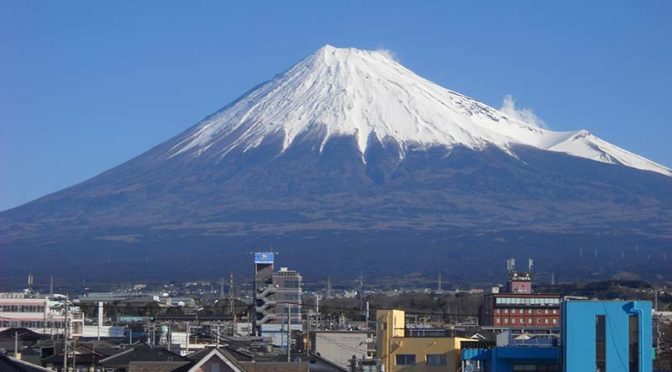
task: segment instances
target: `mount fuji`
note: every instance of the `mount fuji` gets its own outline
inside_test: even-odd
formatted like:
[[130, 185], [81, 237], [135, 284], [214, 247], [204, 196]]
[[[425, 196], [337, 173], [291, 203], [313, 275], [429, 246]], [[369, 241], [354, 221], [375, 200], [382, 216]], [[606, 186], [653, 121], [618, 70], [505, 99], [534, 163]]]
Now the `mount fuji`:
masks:
[[[206, 276], [218, 276], [223, 271], [244, 271], [251, 250], [273, 247], [282, 253], [283, 260], [308, 273], [343, 275], [362, 272], [386, 276], [391, 268], [404, 271], [449, 272], [455, 281], [498, 274], [491, 266], [512, 255], [535, 256], [543, 269], [559, 274], [605, 276], [617, 271], [669, 276], [665, 263], [672, 240], [672, 170], [609, 143], [584, 130], [568, 132], [552, 131], [504, 110], [498, 110], [418, 76], [382, 52], [325, 46], [273, 79], [258, 86], [184, 132], [129, 161], [77, 185], [0, 213], [0, 247], [5, 257], [2, 270], [13, 273], [70, 267], [72, 276], [102, 278], [120, 267], [132, 277], [188, 277], [206, 269]], [[583, 258], [583, 246], [595, 253]]]

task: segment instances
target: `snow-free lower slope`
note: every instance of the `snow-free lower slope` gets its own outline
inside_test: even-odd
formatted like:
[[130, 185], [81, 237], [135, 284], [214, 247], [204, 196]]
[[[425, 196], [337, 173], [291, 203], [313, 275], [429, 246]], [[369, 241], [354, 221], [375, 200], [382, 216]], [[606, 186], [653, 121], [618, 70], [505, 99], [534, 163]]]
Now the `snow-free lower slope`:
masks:
[[428, 147], [437, 145], [449, 147], [460, 145], [473, 149], [495, 146], [513, 155], [513, 146], [525, 145], [547, 150], [558, 151], [602, 162], [619, 164], [672, 176], [670, 169], [621, 149], [583, 131], [573, 132], [556, 132], [513, 118], [498, 110], [440, 86], [417, 75], [390, 58], [386, 53], [353, 49], [343, 49], [325, 46], [274, 79], [260, 86], [229, 106], [204, 120], [185, 134], [170, 151], [169, 156], [188, 154], [195, 156], [211, 151], [222, 157], [237, 147], [246, 150], [257, 147], [266, 140], [273, 138], [283, 138], [283, 151], [292, 145], [299, 135], [315, 139], [322, 148], [329, 138], [338, 135], [355, 136], [360, 152], [365, 153], [370, 136], [375, 135], [379, 140], [396, 141], [402, 150], [412, 146]]

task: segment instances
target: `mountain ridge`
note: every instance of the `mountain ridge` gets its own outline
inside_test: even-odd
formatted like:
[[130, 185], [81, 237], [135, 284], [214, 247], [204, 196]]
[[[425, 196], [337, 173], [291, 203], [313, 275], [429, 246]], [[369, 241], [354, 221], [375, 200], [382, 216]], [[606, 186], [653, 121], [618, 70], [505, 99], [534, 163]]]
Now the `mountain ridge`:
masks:
[[250, 91], [229, 105], [203, 120], [180, 138], [168, 152], [170, 157], [188, 153], [195, 157], [212, 150], [222, 157], [238, 146], [247, 150], [273, 138], [283, 138], [282, 152], [286, 150], [300, 134], [307, 134], [319, 142], [321, 150], [332, 135], [350, 135], [356, 138], [359, 152], [363, 154], [372, 135], [380, 141], [384, 139], [396, 141], [400, 146], [402, 158], [407, 146], [452, 146], [460, 145], [479, 150], [493, 144], [508, 153], [514, 145], [529, 145], [545, 150], [563, 152], [597, 161], [628, 166], [672, 176], [670, 169], [604, 141], [585, 130], [562, 132], [551, 131], [512, 117], [500, 111], [468, 97], [435, 84], [417, 75], [392, 59], [385, 53], [348, 48], [337, 48], [326, 45], [273, 79]]
[[[124, 163], [76, 185], [0, 213], [0, 272], [17, 275], [69, 265], [72, 276], [112, 276], [130, 266], [129, 278], [145, 275], [150, 262], [164, 275], [183, 276], [222, 271], [218, 265], [247, 268], [250, 250], [271, 246], [283, 251], [283, 259], [303, 271], [323, 275], [311, 264], [335, 262], [346, 272], [412, 267], [448, 270], [467, 278], [514, 255], [531, 256], [554, 270], [581, 271], [582, 275], [606, 275], [617, 270], [669, 278], [669, 269], [660, 261], [672, 241], [672, 177], [657, 172], [619, 165], [639, 158], [583, 131], [560, 134], [503, 117], [504, 113], [435, 85], [426, 88], [457, 106], [447, 108], [422, 92], [418, 98], [401, 96], [415, 107], [409, 111], [400, 103], [387, 124], [369, 121], [371, 132], [354, 134], [358, 120], [339, 126], [346, 113], [349, 93], [338, 90], [339, 79], [333, 83], [318, 79], [297, 92], [282, 85], [287, 73], [261, 85], [169, 140]], [[405, 90], [396, 85], [377, 82], [371, 91], [373, 102], [351, 108], [384, 115], [380, 101]], [[567, 248], [579, 245], [600, 250], [603, 259], [564, 268], [569, 259]], [[494, 123], [530, 135], [514, 142], [483, 127]], [[406, 140], [416, 136], [415, 128], [436, 126], [441, 118], [451, 119], [444, 132], [426, 130], [426, 142]], [[582, 157], [538, 147], [540, 141], [585, 151]], [[439, 142], [454, 130], [470, 142]], [[284, 115], [290, 115], [289, 124], [303, 114], [305, 120], [286, 133]], [[621, 251], [634, 252], [635, 246], [644, 253], [622, 261]], [[430, 83], [404, 74], [419, 89]], [[309, 74], [315, 66], [302, 65], [304, 61], [292, 67]], [[405, 119], [415, 111], [430, 124]], [[472, 114], [455, 114], [454, 107], [466, 107]], [[374, 54], [392, 67], [396, 63], [384, 55]], [[395, 132], [397, 126], [407, 124], [412, 130]], [[335, 88], [341, 98], [331, 100]]]

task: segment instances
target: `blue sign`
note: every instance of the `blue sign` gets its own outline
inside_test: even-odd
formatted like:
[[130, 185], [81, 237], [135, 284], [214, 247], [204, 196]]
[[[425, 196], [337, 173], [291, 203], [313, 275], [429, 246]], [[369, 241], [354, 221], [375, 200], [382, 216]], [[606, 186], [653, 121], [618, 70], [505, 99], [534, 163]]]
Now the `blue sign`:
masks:
[[256, 252], [254, 255], [255, 263], [268, 264], [273, 264], [274, 260], [274, 253], [272, 252]]

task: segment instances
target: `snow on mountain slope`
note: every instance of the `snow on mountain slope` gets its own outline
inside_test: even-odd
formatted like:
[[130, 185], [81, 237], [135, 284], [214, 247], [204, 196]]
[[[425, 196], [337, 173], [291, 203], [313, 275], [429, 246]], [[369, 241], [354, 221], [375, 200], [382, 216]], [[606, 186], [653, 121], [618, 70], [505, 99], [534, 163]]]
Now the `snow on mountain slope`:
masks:
[[634, 168], [656, 172], [669, 176], [672, 176], [671, 170], [661, 165], [609, 143], [593, 135], [584, 129], [574, 133], [565, 140], [547, 148], [549, 150], [567, 153], [576, 156], [606, 163], [618, 164]]
[[370, 136], [398, 142], [401, 148], [462, 145], [475, 150], [494, 145], [512, 155], [514, 145], [526, 145], [547, 150], [556, 151], [607, 163], [619, 164], [672, 176], [672, 170], [612, 145], [584, 131], [572, 132], [554, 132], [520, 120], [484, 104], [442, 87], [413, 73], [382, 52], [337, 48], [327, 45], [272, 80], [261, 85], [230, 105], [207, 118], [184, 134], [170, 150], [170, 156], [185, 154], [196, 156], [211, 151], [222, 157], [235, 148], [247, 150], [258, 146], [267, 139], [279, 137], [284, 139], [283, 151], [290, 147], [299, 135], [306, 135], [319, 141], [321, 149], [330, 137], [338, 135], [355, 136], [360, 152], [365, 153]]

